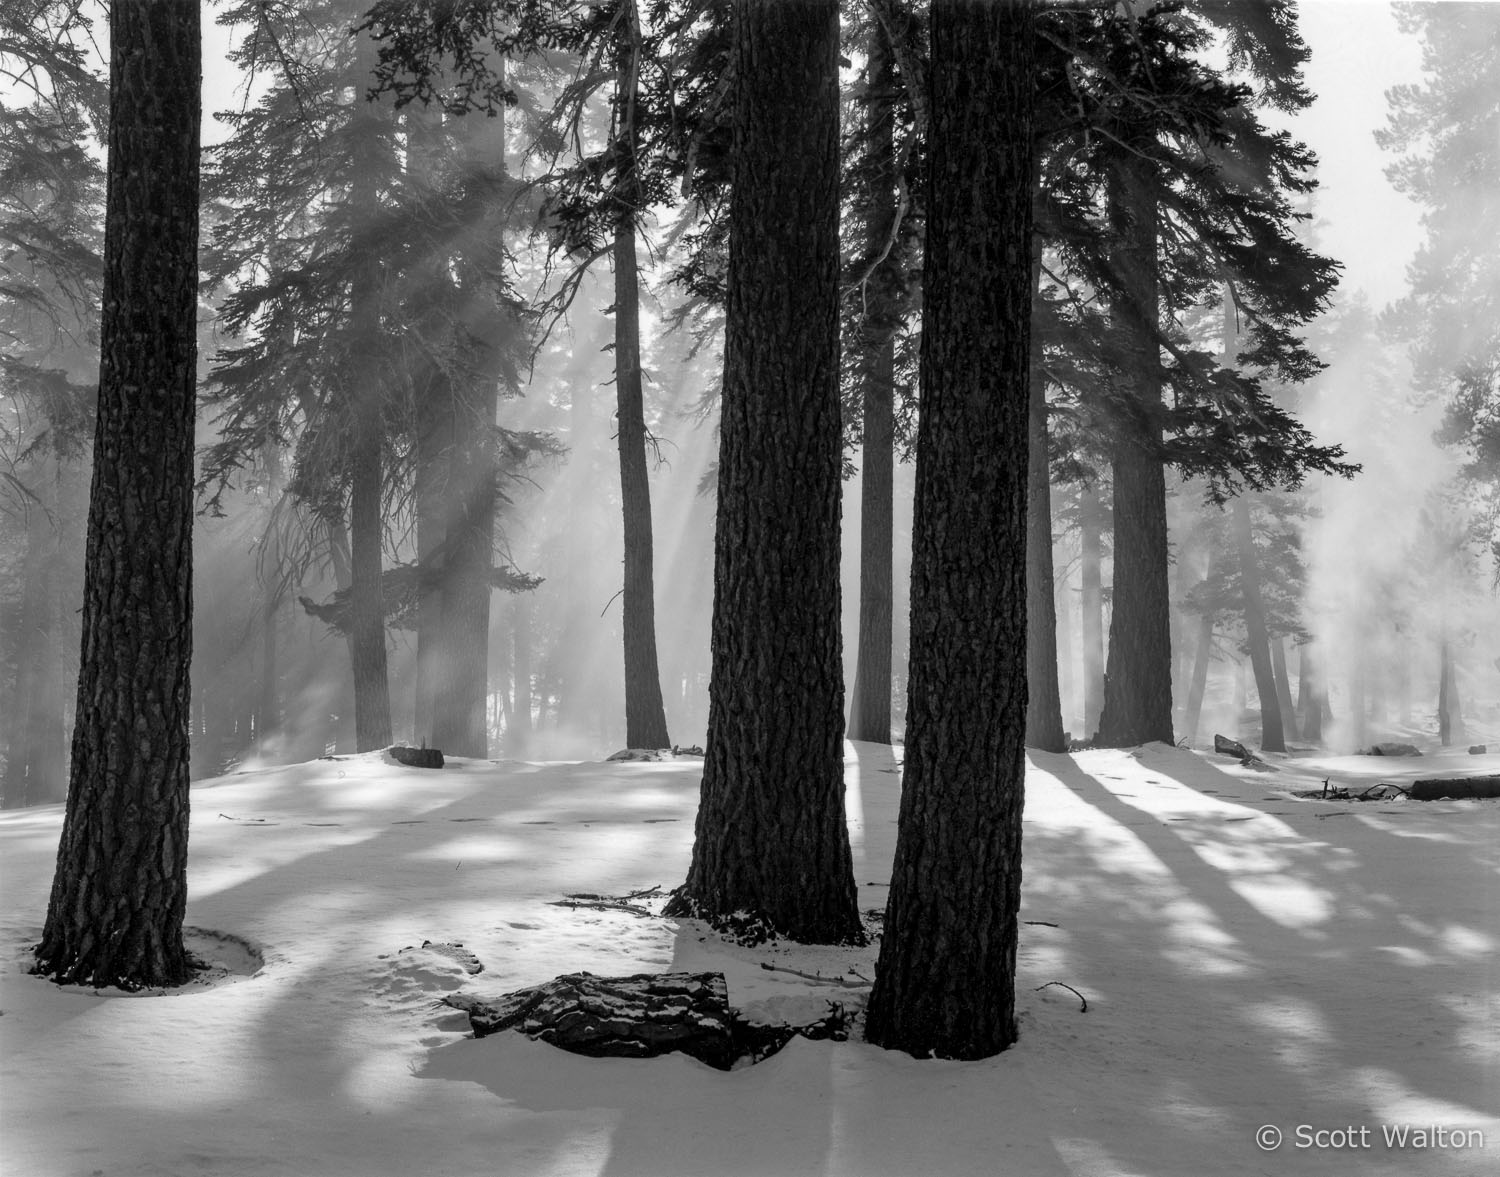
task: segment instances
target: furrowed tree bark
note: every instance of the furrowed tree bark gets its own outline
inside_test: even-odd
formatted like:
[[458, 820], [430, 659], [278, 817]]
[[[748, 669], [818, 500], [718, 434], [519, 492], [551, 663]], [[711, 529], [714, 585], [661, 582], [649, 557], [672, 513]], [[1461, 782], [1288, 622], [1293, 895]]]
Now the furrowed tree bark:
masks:
[[[1028, 378], [1028, 460], [1026, 573], [1027, 593], [1027, 668], [1028, 700], [1026, 718], [1026, 746], [1049, 752], [1067, 751], [1062, 719], [1057, 656], [1057, 619], [1055, 606], [1046, 391], [1046, 378], [1038, 355], [1039, 341], [1032, 338], [1033, 355]], [[1031, 288], [1033, 300], [1038, 296], [1042, 258], [1042, 239], [1038, 234], [1031, 242]]]
[[639, 281], [636, 245], [636, 222], [641, 196], [637, 170], [636, 104], [641, 45], [636, 0], [624, 0], [617, 50], [618, 87], [616, 112], [617, 190], [618, 209], [613, 240], [617, 439], [620, 470], [624, 550], [622, 617], [627, 748], [662, 748], [670, 746], [661, 689], [655, 625], [653, 526], [646, 451], [639, 317]]
[[894, 870], [865, 1032], [869, 1042], [923, 1056], [982, 1059], [1015, 1042], [1014, 989], [1020, 883], [1025, 719], [1027, 462], [1031, 288], [1033, 52], [1030, 4], [935, 0], [932, 11], [924, 318], [911, 607], [911, 650], [904, 778]]
[[1109, 182], [1109, 216], [1118, 241], [1111, 257], [1123, 287], [1111, 311], [1129, 336], [1131, 403], [1128, 419], [1118, 424], [1111, 448], [1114, 496], [1113, 525], [1113, 596], [1103, 702], [1097, 741], [1101, 746], [1124, 747], [1152, 741], [1174, 742], [1172, 728], [1169, 557], [1164, 468], [1158, 415], [1161, 402], [1159, 350], [1154, 329], [1158, 313], [1157, 207], [1152, 178], [1134, 155], [1123, 153], [1116, 160]]
[[1080, 528], [1080, 589], [1085, 739], [1093, 739], [1098, 731], [1098, 724], [1103, 705], [1105, 655], [1103, 613], [1101, 525], [1105, 510], [1101, 498], [1090, 484], [1080, 488], [1079, 524]]
[[[352, 433], [349, 459], [350, 511], [350, 641], [354, 694], [356, 749], [362, 752], [384, 747], [392, 743], [383, 602], [381, 588], [383, 521], [381, 509], [384, 387], [381, 373], [371, 359], [381, 327], [381, 262], [372, 256], [364, 261], [350, 289], [350, 327], [357, 344], [347, 392]], [[351, 125], [360, 143], [348, 199], [363, 223], [373, 223], [381, 208], [375, 179], [381, 134], [381, 117], [376, 106], [357, 91]], [[358, 50], [362, 77], [373, 72], [375, 51], [368, 37], [361, 35]]]
[[[895, 329], [886, 308], [892, 263], [889, 257], [867, 277], [867, 290], [860, 293], [867, 306], [855, 364], [861, 389], [863, 434], [861, 457], [861, 516], [858, 636], [848, 735], [850, 739], [885, 744], [891, 743], [893, 554]], [[896, 215], [894, 122], [895, 64], [885, 27], [877, 20], [870, 41], [867, 143], [871, 154], [868, 165], [875, 178], [871, 194], [865, 248], [871, 261], [887, 248]]]
[[188, 830], [192, 545], [201, 40], [198, 5], [115, 0], [110, 13], [110, 109], [100, 379], [87, 542], [81, 661], [68, 802], [44, 932], [34, 970], [62, 982], [126, 988], [179, 985], [190, 975], [182, 938]]
[[1247, 638], [1260, 709], [1262, 734], [1261, 747], [1265, 751], [1286, 752], [1279, 699], [1271, 657], [1264, 606], [1260, 588], [1258, 559], [1254, 544], [1249, 504], [1243, 494], [1233, 500], [1231, 511], [1240, 570]]
[[710, 710], [705, 764], [691, 870], [669, 910], [719, 921], [744, 912], [783, 936], [806, 942], [862, 941], [844, 809], [842, 681], [839, 602], [841, 433], [838, 376], [838, 0], [742, 0], [734, 8], [734, 175], [716, 531]]

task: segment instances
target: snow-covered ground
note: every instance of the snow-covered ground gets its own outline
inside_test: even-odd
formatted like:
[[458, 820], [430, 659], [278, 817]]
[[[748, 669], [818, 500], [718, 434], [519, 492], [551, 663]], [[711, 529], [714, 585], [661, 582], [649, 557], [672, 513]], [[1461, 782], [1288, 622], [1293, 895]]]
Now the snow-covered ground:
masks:
[[[875, 951], [728, 945], [696, 924], [551, 904], [570, 892], [618, 894], [681, 881], [688, 861], [701, 762], [566, 764], [454, 761], [442, 772], [403, 769], [378, 753], [232, 775], [193, 788], [189, 924], [251, 942], [264, 966], [202, 936], [194, 943], [231, 972], [228, 982], [138, 998], [64, 990], [24, 973], [45, 905], [61, 818], [58, 807], [0, 815], [0, 1171], [11, 1177], [578, 1175], [620, 1177], [945, 1177], [949, 1175], [1491, 1174], [1500, 1171], [1500, 801], [1336, 803], [1295, 799], [1294, 791], [1341, 783], [1500, 771], [1500, 755], [1276, 760], [1276, 773], [1159, 745], [1034, 758], [1028, 779], [1018, 1047], [984, 1063], [922, 1062], [863, 1044], [798, 1041], [760, 1065], [723, 1074], [682, 1056], [645, 1061], [582, 1059], [511, 1034], [470, 1040], [464, 1017], [436, 1003], [448, 991], [495, 994], [583, 968], [600, 974], [721, 968], [735, 1004], [859, 1000]], [[883, 908], [895, 836], [899, 773], [890, 749], [851, 743], [847, 765], [850, 830], [862, 908]], [[422, 942], [463, 943], [486, 967], [477, 977]], [[853, 985], [818, 984], [762, 964], [844, 978]], [[1263, 1125], [1283, 1134], [1274, 1152], [1256, 1144]]]

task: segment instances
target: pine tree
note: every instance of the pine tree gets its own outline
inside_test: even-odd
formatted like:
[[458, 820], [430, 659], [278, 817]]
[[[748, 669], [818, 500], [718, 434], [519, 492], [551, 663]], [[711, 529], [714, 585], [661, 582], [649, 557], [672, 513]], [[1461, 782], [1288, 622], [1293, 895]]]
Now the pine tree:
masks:
[[838, 374], [838, 14], [836, 0], [746, 0], [734, 11], [734, 169], [716, 534], [709, 729], [692, 864], [669, 910], [722, 922], [743, 914], [761, 922], [767, 932], [809, 942], [844, 942], [862, 939], [844, 811], [842, 686], [839, 641], [839, 479], [841, 470]]
[[1014, 986], [1018, 926], [1026, 691], [1026, 426], [1029, 391], [1034, 70], [1031, 4], [1018, 1], [935, 0], [932, 10], [924, 317], [906, 753], [895, 866], [866, 1032], [871, 1042], [921, 1055], [975, 1059], [999, 1052], [1015, 1041]]
[[48, 912], [34, 970], [62, 982], [123, 988], [181, 984], [190, 972], [181, 932], [186, 898], [191, 621], [193, 446], [194, 430], [201, 47], [197, 5], [115, 0], [110, 17], [110, 105], [100, 383], [88, 535], [82, 654], [68, 803]]
[[1440, 397], [1447, 411], [1438, 438], [1463, 454], [1462, 476], [1485, 504], [1479, 516], [1488, 525], [1483, 534], [1500, 569], [1500, 304], [1500, 213], [1493, 195], [1500, 186], [1500, 9], [1478, 3], [1427, 4], [1395, 4], [1400, 31], [1422, 39], [1424, 81], [1388, 91], [1389, 121], [1376, 140], [1388, 151], [1402, 154], [1386, 171], [1393, 184], [1423, 208], [1424, 242], [1409, 267], [1410, 294], [1395, 307], [1387, 323], [1410, 341], [1418, 392], [1425, 398]]

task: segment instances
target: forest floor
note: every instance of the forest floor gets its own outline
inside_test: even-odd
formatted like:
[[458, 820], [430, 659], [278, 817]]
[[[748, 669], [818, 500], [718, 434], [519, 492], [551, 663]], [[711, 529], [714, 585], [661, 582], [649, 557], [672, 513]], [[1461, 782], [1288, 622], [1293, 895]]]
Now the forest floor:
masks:
[[[679, 1055], [653, 1060], [587, 1060], [509, 1033], [475, 1041], [443, 994], [495, 995], [572, 971], [723, 970], [733, 1004], [794, 1011], [862, 1000], [876, 950], [730, 945], [694, 922], [554, 904], [572, 892], [620, 895], [682, 880], [689, 860], [701, 762], [556, 764], [456, 761], [440, 772], [404, 769], [378, 753], [240, 773], [194, 786], [188, 924], [245, 941], [260, 957], [198, 935], [196, 949], [221, 963], [219, 983], [135, 998], [60, 988], [24, 972], [44, 911], [62, 813], [55, 807], [0, 815], [0, 1172], [18, 1177], [523, 1175], [527, 1177], [993, 1177], [1197, 1177], [1244, 1174], [1492, 1174], [1500, 1155], [1500, 800], [1348, 803], [1297, 798], [1309, 788], [1500, 771], [1500, 756], [1272, 758], [1275, 771], [1253, 771], [1225, 758], [1152, 744], [1142, 749], [1033, 756], [1028, 781], [1017, 1047], [984, 1063], [919, 1061], [862, 1043], [796, 1040], [767, 1062], [725, 1074]], [[883, 909], [896, 831], [899, 749], [847, 744], [848, 815], [862, 909]], [[422, 942], [463, 945], [485, 965], [479, 975]]]

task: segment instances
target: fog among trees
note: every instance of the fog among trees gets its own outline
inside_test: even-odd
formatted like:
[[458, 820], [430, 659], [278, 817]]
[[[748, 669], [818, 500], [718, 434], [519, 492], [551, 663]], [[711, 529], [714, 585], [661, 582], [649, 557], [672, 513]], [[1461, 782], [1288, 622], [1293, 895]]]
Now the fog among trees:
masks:
[[1327, 229], [1358, 211], [1327, 200], [1300, 122], [1318, 107], [1295, 3], [907, 0], [231, 1], [194, 5], [23, 0], [0, 11], [0, 806], [68, 806], [52, 908], [36, 967], [58, 979], [132, 988], [181, 982], [187, 782], [405, 745], [484, 762], [598, 761], [622, 749], [690, 749], [705, 756], [692, 862], [667, 911], [760, 938], [857, 945], [866, 940], [846, 829], [845, 738], [905, 750], [900, 820], [868, 1040], [922, 1054], [982, 1058], [1013, 1043], [1025, 754], [1239, 741], [1250, 758], [1363, 753], [1383, 743], [1461, 752], [1500, 735], [1500, 4], [1395, 4], [1398, 32], [1421, 48], [1420, 70], [1391, 80], [1371, 143], [1421, 234], [1395, 297], [1349, 285]]

